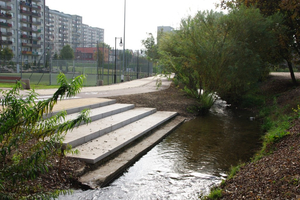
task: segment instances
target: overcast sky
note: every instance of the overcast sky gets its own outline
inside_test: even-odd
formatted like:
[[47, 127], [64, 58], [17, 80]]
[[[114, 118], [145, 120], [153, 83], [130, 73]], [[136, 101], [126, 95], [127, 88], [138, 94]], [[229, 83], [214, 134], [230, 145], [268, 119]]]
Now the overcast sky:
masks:
[[[142, 40], [147, 38], [147, 33], [152, 33], [156, 38], [157, 26], [171, 26], [176, 29], [179, 25], [182, 18], [186, 18], [189, 14], [193, 16], [200, 10], [215, 10], [215, 3], [217, 3], [221, 0], [146, 0], [126, 0], [126, 5], [125, 44], [126, 49], [134, 49], [134, 50], [143, 48], [141, 41]], [[123, 37], [124, 27], [124, 0], [46, 0], [46, 5], [51, 9], [70, 14], [79, 15], [83, 17], [83, 23], [93, 27], [104, 28], [104, 42], [114, 47], [115, 43], [115, 37]]]

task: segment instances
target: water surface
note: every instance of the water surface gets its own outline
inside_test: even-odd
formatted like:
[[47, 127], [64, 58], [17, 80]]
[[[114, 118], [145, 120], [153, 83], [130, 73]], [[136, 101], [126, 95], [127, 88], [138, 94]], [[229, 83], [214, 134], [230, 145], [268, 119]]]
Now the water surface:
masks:
[[244, 111], [226, 108], [226, 104], [219, 100], [207, 116], [198, 117], [183, 124], [165, 139], [151, 150], [131, 167], [119, 178], [107, 187], [96, 190], [82, 191], [75, 191], [74, 195], [66, 196], [61, 196], [60, 199], [102, 199], [106, 200], [113, 199], [128, 199], [132, 200], [151, 199], [177, 199], [181, 200], [188, 199], [197, 199], [201, 195], [206, 195], [212, 186], [220, 183], [226, 176], [231, 166], [235, 166], [241, 162], [248, 161], [259, 147], [261, 133], [258, 122], [250, 120], [251, 114]]

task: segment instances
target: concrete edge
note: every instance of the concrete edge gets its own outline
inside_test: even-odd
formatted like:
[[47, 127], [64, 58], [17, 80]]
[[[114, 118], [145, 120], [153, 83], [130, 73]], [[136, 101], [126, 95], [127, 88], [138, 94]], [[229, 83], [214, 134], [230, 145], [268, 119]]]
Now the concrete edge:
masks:
[[[141, 132], [137, 135], [124, 142], [120, 145], [112, 149], [108, 152], [94, 159], [84, 158], [78, 158], [80, 159], [87, 163], [91, 164], [95, 164], [98, 162], [99, 162], [107, 157], [111, 156], [113, 154], [121, 149], [126, 148], [126, 146], [128, 146], [138, 139], [142, 137], [153, 130], [175, 117], [178, 113], [175, 112], [170, 115], [152, 126], [145, 130]], [[125, 127], [121, 123], [120, 126], [116, 127], [115, 130], [119, 128]], [[157, 111], [160, 112], [165, 112], [163, 111]], [[143, 119], [142, 117], [141, 121]], [[96, 139], [95, 137], [94, 139]]]
[[114, 99], [109, 99], [109, 100], [102, 102], [99, 103], [86, 105], [73, 108], [71, 108], [63, 110], [55, 111], [46, 115], [46, 118], [52, 117], [53, 116], [59, 113], [60, 112], [65, 111], [68, 113], [66, 114], [71, 114], [82, 111], [84, 109], [91, 109], [99, 107], [101, 107], [109, 105], [116, 103], [116, 100]]
[[176, 116], [176, 117], [160, 127], [148, 136], [144, 138], [138, 143], [132, 146], [125, 150], [116, 157], [104, 164], [99, 167], [95, 170], [87, 173], [80, 177], [79, 180], [83, 185], [87, 185], [91, 188], [105, 187], [118, 177], [123, 174], [126, 169], [133, 164], [145, 154], [166, 137], [174, 130], [182, 124], [186, 119], [180, 116]]

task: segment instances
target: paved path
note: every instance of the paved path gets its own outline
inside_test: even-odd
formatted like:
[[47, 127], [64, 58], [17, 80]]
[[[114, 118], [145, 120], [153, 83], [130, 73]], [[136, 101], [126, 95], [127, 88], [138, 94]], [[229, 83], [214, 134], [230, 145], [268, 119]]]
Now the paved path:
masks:
[[[134, 94], [154, 92], [166, 89], [170, 86], [171, 82], [167, 77], [163, 76], [153, 76], [155, 77], [150, 77], [121, 83], [110, 85], [90, 87], [83, 87], [80, 93], [71, 99], [84, 98], [90, 98], [101, 97], [101, 98], [117, 96]], [[57, 89], [37, 89], [36, 92], [40, 95], [39, 98], [44, 99], [51, 97]], [[20, 94], [26, 95], [28, 92], [28, 90], [23, 90]], [[157, 82], [160, 82], [161, 80], [161, 84], [158, 88]], [[2, 88], [3, 90], [8, 89], [6, 88]]]
[[[124, 95], [153, 92], [166, 89], [170, 86], [171, 81], [166, 77], [162, 76], [157, 76], [153, 77], [150, 77], [126, 82], [110, 85], [91, 87], [83, 87], [81, 91], [76, 97], [80, 98], [101, 97], [110, 97]], [[40, 89], [35, 91], [42, 96], [52, 95], [56, 90], [57, 89]], [[157, 81], [158, 81], [161, 80], [161, 86], [157, 88]]]

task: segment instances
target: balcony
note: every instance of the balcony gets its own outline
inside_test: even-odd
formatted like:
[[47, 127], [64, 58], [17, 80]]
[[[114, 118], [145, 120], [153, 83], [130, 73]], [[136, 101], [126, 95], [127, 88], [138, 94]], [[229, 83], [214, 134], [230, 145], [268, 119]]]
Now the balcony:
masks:
[[21, 7], [20, 12], [20, 13], [26, 15], [30, 15], [31, 17], [32, 13], [31, 11], [23, 10]]
[[20, 8], [20, 13], [25, 15], [32, 16], [41, 17], [41, 14], [29, 11], [21, 9]]
[[33, 56], [38, 56], [42, 54], [39, 52], [34, 52], [33, 50], [32, 55]]
[[41, 45], [37, 44], [32, 44], [32, 47], [35, 48], [41, 48]]
[[3, 28], [11, 28], [12, 26], [12, 24], [4, 22], [0, 22], [0, 27]]
[[22, 47], [32, 47], [32, 44], [28, 43], [21, 43]]
[[1, 1], [7, 2], [11, 2], [11, 0], [3, 0]]
[[36, 21], [28, 20], [24, 18], [20, 19], [20, 22], [25, 23], [36, 25], [41, 25], [41, 22]]
[[41, 0], [32, 0], [32, 2], [41, 2]]
[[41, 37], [35, 37], [28, 35], [22, 34], [21, 37], [22, 39], [26, 39], [35, 40], [36, 41], [41, 40]]
[[12, 19], [12, 15], [7, 13], [0, 13], [0, 18], [3, 19]]
[[28, 27], [21, 27], [21, 30], [24, 31], [30, 32], [41, 33], [41, 29], [35, 29]]
[[0, 30], [0, 36], [12, 36], [12, 32], [1, 32]]
[[32, 55], [32, 51], [22, 51], [22, 55]]
[[0, 6], [0, 10], [10, 11], [12, 9], [11, 6]]
[[32, 24], [35, 25], [41, 25], [41, 22], [36, 21], [32, 21]]
[[39, 13], [32, 12], [32, 16], [39, 17], [41, 17], [41, 14]]
[[41, 10], [41, 6], [35, 5], [33, 5], [24, 1], [21, 1], [20, 4], [22, 7], [20, 8], [24, 7], [33, 8], [31, 9]]
[[41, 10], [41, 6], [36, 5], [32, 5], [32, 9]]
[[41, 33], [41, 29], [32, 29], [32, 32], [39, 33]]
[[7, 40], [3, 41], [5, 40], [0, 40], [0, 44], [3, 45], [12, 45], [12, 41]]

